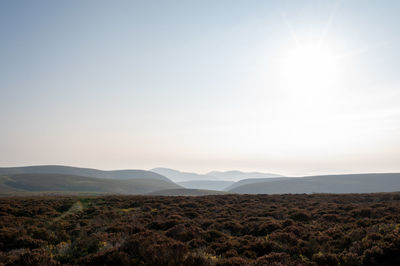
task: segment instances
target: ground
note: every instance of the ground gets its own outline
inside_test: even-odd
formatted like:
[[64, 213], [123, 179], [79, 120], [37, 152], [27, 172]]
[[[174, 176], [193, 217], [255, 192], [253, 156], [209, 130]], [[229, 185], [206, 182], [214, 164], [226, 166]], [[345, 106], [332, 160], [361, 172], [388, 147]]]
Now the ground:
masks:
[[0, 198], [0, 264], [11, 265], [57, 265], [61, 264], [86, 265], [400, 265], [400, 193], [383, 193], [379, 194], [354, 194], [330, 195], [326, 194], [298, 195], [221, 195], [196, 197], [138, 196], [63, 196], [14, 197]]

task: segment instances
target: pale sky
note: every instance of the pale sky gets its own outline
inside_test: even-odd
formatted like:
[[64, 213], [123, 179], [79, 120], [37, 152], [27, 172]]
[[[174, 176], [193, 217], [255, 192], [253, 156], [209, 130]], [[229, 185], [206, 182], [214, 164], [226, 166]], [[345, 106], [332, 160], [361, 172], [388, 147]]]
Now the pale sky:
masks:
[[351, 0], [341, 1], [164, 1], [24, 1], [2, 0], [0, 8], [0, 167], [43, 164], [59, 164], [107, 169], [148, 169], [156, 167], [166, 167], [203, 173], [213, 170], [228, 170], [261, 171], [296, 176], [300, 175], [369, 172], [400, 172], [400, 1]]

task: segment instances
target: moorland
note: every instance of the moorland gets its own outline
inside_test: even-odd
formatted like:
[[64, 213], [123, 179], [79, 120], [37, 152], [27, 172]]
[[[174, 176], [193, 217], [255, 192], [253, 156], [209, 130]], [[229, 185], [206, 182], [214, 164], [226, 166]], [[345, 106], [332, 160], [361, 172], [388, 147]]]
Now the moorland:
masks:
[[192, 197], [184, 196], [115, 195], [111, 196], [58, 196], [0, 197], [0, 264], [5, 265], [400, 265], [400, 193], [376, 193], [372, 194], [296, 194], [276, 195], [216, 195]]

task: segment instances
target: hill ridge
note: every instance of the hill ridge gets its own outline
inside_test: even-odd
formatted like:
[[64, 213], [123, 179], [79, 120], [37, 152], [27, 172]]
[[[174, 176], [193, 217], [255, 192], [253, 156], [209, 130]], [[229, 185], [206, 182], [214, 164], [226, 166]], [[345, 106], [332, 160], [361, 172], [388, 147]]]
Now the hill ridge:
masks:
[[370, 173], [366, 174], [356, 174], [334, 175], [325, 175], [309, 176], [294, 178], [287, 178], [280, 180], [267, 181], [241, 185], [228, 190], [229, 192], [247, 194], [263, 194], [314, 193], [361, 193], [384, 192], [391, 192], [400, 191], [400, 173]]

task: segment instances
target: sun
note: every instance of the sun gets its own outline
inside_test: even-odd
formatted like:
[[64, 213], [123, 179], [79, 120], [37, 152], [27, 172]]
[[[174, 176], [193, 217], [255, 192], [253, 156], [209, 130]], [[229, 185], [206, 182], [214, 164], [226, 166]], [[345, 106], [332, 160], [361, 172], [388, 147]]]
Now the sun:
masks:
[[317, 93], [320, 91], [333, 87], [340, 77], [339, 76], [340, 67], [337, 58], [329, 47], [320, 45], [317, 43], [310, 43], [301, 45], [297, 45], [293, 48], [288, 50], [284, 56], [281, 68], [281, 75], [286, 85], [292, 90], [299, 90], [303, 93]]

